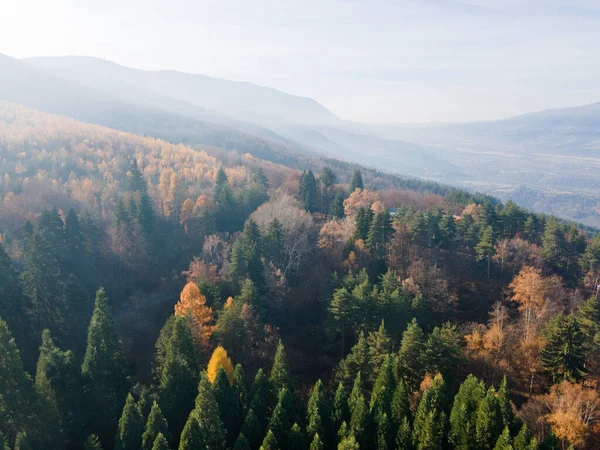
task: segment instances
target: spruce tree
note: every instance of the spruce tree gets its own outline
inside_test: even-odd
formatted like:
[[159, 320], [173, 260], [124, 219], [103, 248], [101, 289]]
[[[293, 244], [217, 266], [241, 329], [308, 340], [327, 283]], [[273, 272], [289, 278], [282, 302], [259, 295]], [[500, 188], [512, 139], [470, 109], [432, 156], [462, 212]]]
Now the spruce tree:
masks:
[[120, 419], [118, 424], [117, 433], [115, 439], [115, 450], [139, 450], [142, 442], [143, 421], [139, 410], [131, 393], [127, 397], [125, 405]]
[[494, 239], [494, 232], [492, 226], [488, 226], [482, 229], [479, 241], [475, 248], [476, 256], [478, 261], [485, 261], [487, 265], [487, 278], [490, 279], [490, 275], [491, 257], [495, 254]]
[[[339, 442], [337, 449], [340, 450], [360, 450], [360, 446], [356, 439], [353, 435], [349, 435], [351, 436], [346, 437]], [[378, 448], [380, 447], [375, 447]]]
[[251, 405], [262, 427], [266, 427], [268, 420], [267, 414], [271, 411], [275, 404], [273, 390], [268, 379], [261, 368], [256, 372], [251, 394]]
[[349, 193], [352, 194], [357, 188], [364, 189], [364, 185], [360, 169], [356, 168], [354, 172], [350, 183]]
[[66, 341], [69, 334], [68, 314], [65, 295], [65, 289], [61, 274], [61, 269], [56, 255], [47, 238], [39, 231], [35, 231], [27, 242], [27, 250], [24, 255], [24, 270], [21, 276], [24, 292], [27, 297], [30, 307], [30, 312], [32, 319], [32, 324], [37, 335], [41, 335], [42, 330], [48, 328], [59, 338], [59, 342]]
[[103, 450], [100, 442], [98, 437], [94, 434], [90, 434], [87, 438], [86, 442], [85, 440], [84, 450]]
[[370, 360], [369, 347], [364, 332], [361, 332], [358, 337], [357, 343], [353, 347], [347, 357], [340, 362], [336, 372], [336, 380], [343, 383], [346, 386], [351, 386], [359, 372], [364, 373], [369, 373], [370, 367]]
[[[84, 410], [83, 399], [83, 390], [80, 372], [72, 352], [70, 351], [63, 352], [54, 345], [49, 330], [44, 330], [42, 337], [42, 344], [40, 348], [40, 353], [37, 365], [35, 385], [38, 392], [57, 413], [64, 434], [64, 438], [68, 446], [77, 445], [83, 441], [86, 435], [82, 419]], [[57, 429], [52, 432], [57, 433]]]
[[279, 450], [279, 446], [277, 441], [272, 431], [268, 430], [266, 435], [259, 449], [260, 450]]
[[277, 347], [275, 356], [269, 379], [272, 387], [277, 393], [283, 388], [287, 388], [291, 395], [294, 391], [293, 383], [286, 357], [285, 349], [281, 340], [279, 340]]
[[420, 431], [417, 435], [418, 436], [414, 445], [415, 445], [416, 450], [441, 450], [443, 447], [443, 426], [439, 421], [437, 411], [433, 410], [428, 412], [424, 418]]
[[26, 331], [29, 327], [28, 322], [28, 317], [25, 311], [25, 300], [20, 279], [15, 267], [0, 241], [0, 311], [4, 320], [15, 334], [15, 338], [20, 342], [27, 337]]
[[220, 418], [219, 407], [213, 391], [212, 386], [205, 373], [201, 373], [199, 386], [195, 404], [195, 408], [192, 413], [197, 420], [199, 424], [206, 441], [207, 448], [210, 450], [221, 450], [225, 449], [227, 432]]
[[84, 396], [86, 400], [87, 423], [92, 432], [98, 435], [103, 444], [110, 447], [114, 437], [120, 411], [125, 401], [130, 385], [125, 356], [105, 290], [101, 289], [97, 292], [94, 311], [88, 330], [87, 348], [82, 366], [82, 372], [84, 383]]
[[395, 381], [393, 373], [391, 359], [388, 355], [383, 363], [376, 381], [372, 390], [370, 404], [371, 414], [375, 418], [384, 413], [388, 419], [392, 414], [391, 408], [392, 404], [392, 398], [395, 391]]
[[65, 220], [64, 232], [65, 244], [64, 267], [66, 272], [74, 273], [80, 278], [89, 275], [85, 273], [86, 264], [86, 252], [83, 232], [77, 215], [72, 207], [67, 214]]
[[35, 417], [37, 406], [37, 396], [31, 379], [28, 373], [24, 370], [19, 351], [6, 323], [0, 317], [0, 355], [2, 355], [2, 364], [0, 364], [0, 393], [2, 393], [2, 401], [0, 401], [0, 430], [8, 443], [14, 442], [19, 432], [23, 429], [29, 429], [33, 432], [36, 424]]
[[248, 400], [248, 389], [246, 376], [244, 371], [242, 365], [238, 363], [235, 367], [234, 372], [232, 389], [237, 403], [237, 408], [240, 414], [241, 418], [245, 417]]
[[505, 427], [503, 431], [498, 438], [492, 450], [513, 450], [514, 448], [512, 444], [512, 440], [510, 434], [509, 428]]
[[377, 332], [370, 332], [368, 336], [369, 368], [369, 380], [371, 384], [374, 383], [384, 362], [392, 349], [392, 342], [391, 338], [386, 330], [384, 320], [382, 320]]
[[139, 395], [138, 403], [138, 407], [141, 415], [143, 419], [144, 423], [146, 422], [152, 406], [153, 402], [150, 391], [146, 386], [143, 386]]
[[379, 450], [390, 450], [394, 448], [394, 439], [391, 425], [388, 416], [385, 412], [379, 412], [375, 418], [376, 430], [375, 429], [376, 435], [376, 448]]
[[479, 448], [483, 449], [492, 447], [496, 442], [503, 429], [501, 413], [495, 389], [490, 387], [485, 396], [479, 403], [476, 413], [475, 420], [475, 440]]
[[567, 316], [561, 315], [552, 318], [544, 331], [546, 343], [540, 354], [540, 359], [543, 366], [550, 374], [555, 382], [566, 380], [573, 382], [581, 379], [585, 376], [587, 372], [585, 368], [585, 338], [575, 317], [571, 314]]
[[190, 415], [182, 432], [179, 443], [179, 450], [206, 450], [206, 446], [204, 438], [198, 422], [196, 418], [192, 415]]
[[262, 428], [253, 409], [249, 409], [244, 422], [242, 426], [241, 432], [246, 438], [248, 442], [250, 449], [255, 450], [259, 447], [262, 441], [263, 437], [263, 433]]
[[265, 235], [263, 240], [264, 252], [265, 256], [274, 263], [277, 267], [282, 268], [284, 261], [283, 262], [284, 256], [283, 251], [284, 247], [285, 231], [280, 221], [275, 217], [270, 224], [266, 234]]
[[405, 419], [410, 420], [411, 411], [410, 410], [410, 404], [407, 386], [402, 377], [397, 383], [392, 399], [391, 410], [391, 416], [392, 422], [396, 428], [401, 427]]
[[167, 440], [163, 434], [159, 433], [156, 438], [151, 449], [152, 450], [169, 450], [169, 445]]
[[155, 376], [159, 393], [159, 403], [169, 425], [172, 435], [177, 436], [186, 422], [190, 412], [194, 407], [194, 394], [197, 389], [198, 372], [196, 354], [192, 335], [184, 317], [176, 316], [171, 316], [161, 331], [156, 347], [157, 351], [155, 366]]
[[413, 443], [415, 447], [424, 449], [431, 448], [438, 448], [442, 445], [445, 434], [447, 418], [445, 411], [445, 397], [446, 386], [442, 377], [439, 374], [434, 377], [430, 387], [423, 392], [416, 411], [413, 426]]
[[453, 445], [455, 449], [462, 450], [468, 450], [476, 447], [475, 438], [476, 414], [479, 404], [486, 394], [485, 385], [472, 375], [469, 375], [461, 385], [457, 394], [456, 394], [450, 416], [450, 427], [449, 440]]
[[268, 425], [268, 430], [273, 433], [277, 441], [282, 447], [286, 446], [287, 435], [290, 429], [290, 421], [285, 409], [281, 403], [278, 403], [272, 413], [271, 418]]
[[369, 408], [362, 392], [360, 377], [360, 372], [356, 378], [349, 402], [351, 416], [349, 424], [350, 430], [361, 446], [361, 447], [366, 448], [370, 439], [370, 432], [371, 428]]
[[411, 450], [412, 448], [411, 426], [409, 420], [405, 415], [398, 429], [395, 440], [397, 450]]
[[353, 238], [356, 240], [360, 239], [366, 241], [368, 238], [369, 231], [373, 220], [374, 212], [369, 208], [360, 208], [356, 214], [355, 223], [355, 230]]
[[153, 404], [144, 429], [142, 437], [142, 450], [151, 450], [155, 440], [158, 435], [161, 434], [166, 438], [170, 438], [168, 423], [164, 416], [156, 400]]
[[237, 437], [241, 425], [240, 420], [240, 415], [235, 397], [226, 372], [222, 366], [217, 370], [217, 375], [213, 384], [213, 391], [218, 405], [221, 422], [224, 424], [227, 431], [227, 441], [228, 445], [232, 445]]
[[403, 334], [397, 360], [399, 364], [398, 371], [405, 379], [408, 387], [410, 391], [416, 391], [418, 388], [425, 374], [425, 368], [424, 357], [426, 349], [425, 337], [422, 330], [414, 318]]
[[233, 445], [233, 450], [250, 450], [250, 448], [249, 444], [247, 440], [243, 434], [240, 434], [236, 440], [234, 446]]
[[533, 450], [537, 449], [537, 442], [533, 439], [531, 437], [525, 424], [523, 424], [520, 429], [519, 432], [515, 438], [513, 444], [514, 450]]
[[318, 434], [323, 437], [324, 441], [327, 441], [330, 430], [330, 409], [327, 401], [326, 396], [321, 380], [318, 380], [314, 386], [308, 401], [307, 410], [307, 424], [306, 433], [311, 441], [315, 434]]
[[348, 404], [348, 399], [347, 394], [342, 383], [339, 381], [338, 387], [335, 393], [332, 411], [332, 418], [334, 427], [337, 429], [340, 427], [343, 422], [348, 422], [350, 419], [350, 412]]
[[426, 368], [429, 373], [441, 373], [449, 379], [452, 375], [460, 360], [461, 346], [461, 339], [456, 331], [455, 327], [448, 322], [441, 327], [435, 327], [427, 340], [425, 355], [425, 360]]
[[514, 416], [510, 400], [510, 392], [508, 388], [506, 376], [504, 376], [497, 393], [498, 400], [498, 404], [502, 421], [502, 426], [511, 428], [513, 423]]
[[546, 221], [541, 241], [542, 245], [542, 251], [541, 255], [545, 263], [549, 265], [553, 269], [558, 272], [564, 270], [566, 266], [566, 262], [567, 252], [566, 247], [567, 243], [565, 237], [564, 231], [561, 224], [554, 217], [549, 217]]
[[323, 450], [324, 448], [321, 438], [318, 433], [316, 433], [313, 438], [310, 445], [309, 450]]
[[287, 439], [287, 450], [306, 450], [306, 444], [301, 430], [298, 424], [294, 423], [288, 434]]
[[392, 226], [392, 220], [389, 211], [385, 210], [376, 215], [372, 220], [367, 234], [367, 238], [365, 243], [367, 248], [375, 258], [383, 258], [385, 255], [385, 248], [394, 230]]
[[328, 213], [329, 217], [334, 218], [342, 219], [345, 215], [344, 208], [344, 203], [345, 197], [342, 191], [337, 191], [333, 199]]

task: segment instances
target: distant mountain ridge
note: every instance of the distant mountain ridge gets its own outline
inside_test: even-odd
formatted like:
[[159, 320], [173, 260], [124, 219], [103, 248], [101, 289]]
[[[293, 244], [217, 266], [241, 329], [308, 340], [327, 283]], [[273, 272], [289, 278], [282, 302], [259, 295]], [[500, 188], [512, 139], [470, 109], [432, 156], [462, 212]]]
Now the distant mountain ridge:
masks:
[[118, 82], [130, 88], [139, 88], [181, 101], [185, 101], [208, 110], [238, 119], [249, 121], [248, 117], [261, 116], [303, 124], [334, 124], [341, 120], [314, 99], [292, 95], [270, 88], [256, 85], [251, 83], [226, 80], [202, 75], [167, 70], [151, 71], [130, 68], [102, 59], [80, 56], [46, 57], [30, 58], [23, 60], [38, 69], [51, 74], [92, 86], [105, 86], [107, 81], [114, 83]]

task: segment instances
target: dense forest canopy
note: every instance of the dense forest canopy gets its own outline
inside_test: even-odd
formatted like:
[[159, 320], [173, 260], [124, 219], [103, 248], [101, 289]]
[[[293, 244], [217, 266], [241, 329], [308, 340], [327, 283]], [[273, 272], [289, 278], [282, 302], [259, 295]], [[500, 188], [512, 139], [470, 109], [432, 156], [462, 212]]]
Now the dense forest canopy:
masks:
[[17, 449], [343, 449], [506, 449], [599, 448], [600, 404], [598, 392], [600, 337], [600, 239], [581, 227], [524, 210], [516, 204], [416, 180], [405, 179], [334, 160], [313, 159], [303, 170], [281, 166], [252, 156], [210, 147], [201, 150], [49, 115], [0, 102], [0, 448]]

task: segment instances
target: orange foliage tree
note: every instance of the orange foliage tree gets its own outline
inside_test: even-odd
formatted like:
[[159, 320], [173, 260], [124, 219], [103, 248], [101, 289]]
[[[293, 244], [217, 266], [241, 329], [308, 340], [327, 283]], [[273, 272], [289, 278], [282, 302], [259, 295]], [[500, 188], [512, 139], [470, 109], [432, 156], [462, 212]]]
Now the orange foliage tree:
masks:
[[565, 381], [552, 387], [550, 393], [544, 396], [544, 401], [550, 412], [546, 417], [558, 439], [575, 447], [583, 447], [592, 430], [600, 420], [600, 399], [597, 391], [584, 387], [580, 384], [574, 384]]
[[183, 289], [181, 293], [179, 302], [175, 305], [175, 315], [187, 317], [197, 347], [200, 351], [205, 352], [209, 349], [209, 344], [212, 333], [214, 329], [212, 309], [206, 305], [206, 297], [200, 293], [198, 286], [192, 282], [188, 282]]
[[208, 379], [211, 383], [215, 380], [218, 371], [221, 366], [224, 369], [228, 377], [230, 384], [234, 383], [233, 382], [233, 376], [234, 370], [233, 365], [230, 358], [228, 357], [227, 352], [222, 346], [218, 346], [214, 351], [212, 355], [208, 364], [207, 371], [207, 375]]

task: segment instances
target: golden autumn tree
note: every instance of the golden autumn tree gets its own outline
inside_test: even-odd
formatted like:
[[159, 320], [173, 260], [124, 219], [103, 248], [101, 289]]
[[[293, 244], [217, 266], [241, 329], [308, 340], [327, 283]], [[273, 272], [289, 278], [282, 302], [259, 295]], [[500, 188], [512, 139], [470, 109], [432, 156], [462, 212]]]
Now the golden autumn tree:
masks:
[[525, 339], [527, 340], [532, 327], [538, 314], [541, 313], [544, 307], [548, 293], [547, 284], [542, 276], [541, 271], [530, 266], [524, 266], [509, 285], [513, 292], [512, 300], [518, 303], [518, 310], [522, 313], [525, 324]]
[[586, 440], [594, 428], [600, 421], [600, 398], [596, 390], [584, 387], [580, 384], [574, 384], [567, 381], [563, 382], [552, 387], [549, 394], [544, 397], [544, 401], [550, 412], [546, 417], [557, 438], [577, 448], [584, 447]]
[[233, 365], [230, 358], [228, 357], [227, 352], [222, 346], [218, 346], [213, 352], [207, 367], [207, 375], [208, 379], [211, 383], [215, 380], [218, 371], [220, 367], [223, 367], [228, 377], [230, 384], [234, 383], [233, 382], [233, 376], [234, 370]]
[[213, 320], [214, 322], [212, 309], [206, 305], [206, 297], [202, 295], [197, 285], [192, 282], [188, 282], [183, 289], [180, 295], [180, 300], [175, 306], [175, 315], [187, 317], [198, 350], [204, 352], [208, 351], [210, 339], [214, 329]]

